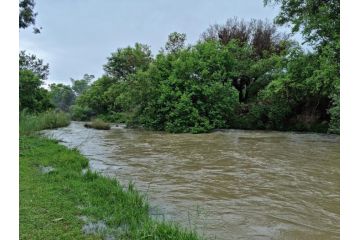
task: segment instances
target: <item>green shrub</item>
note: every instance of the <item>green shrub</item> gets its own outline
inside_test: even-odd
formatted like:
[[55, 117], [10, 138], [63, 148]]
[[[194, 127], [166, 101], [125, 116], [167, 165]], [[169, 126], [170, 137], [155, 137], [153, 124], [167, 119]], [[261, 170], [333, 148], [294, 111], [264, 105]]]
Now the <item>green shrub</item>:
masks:
[[340, 130], [340, 99], [338, 94], [337, 94], [333, 96], [333, 104], [331, 108], [328, 111], [330, 115], [329, 132], [332, 133], [339, 134]]
[[96, 119], [94, 120], [90, 123], [86, 123], [84, 126], [88, 128], [92, 128], [100, 130], [109, 130], [111, 127], [109, 123], [107, 123], [100, 119]]
[[111, 112], [108, 114], [101, 114], [96, 116], [98, 117], [96, 118], [101, 119], [106, 122], [119, 123], [125, 123], [127, 122], [129, 118], [129, 114], [125, 112]]
[[79, 105], [75, 104], [77, 105], [72, 105], [70, 108], [71, 119], [75, 120], [76, 121], [83, 121], [90, 120], [90, 119], [92, 115], [92, 110], [88, 107], [83, 107]]

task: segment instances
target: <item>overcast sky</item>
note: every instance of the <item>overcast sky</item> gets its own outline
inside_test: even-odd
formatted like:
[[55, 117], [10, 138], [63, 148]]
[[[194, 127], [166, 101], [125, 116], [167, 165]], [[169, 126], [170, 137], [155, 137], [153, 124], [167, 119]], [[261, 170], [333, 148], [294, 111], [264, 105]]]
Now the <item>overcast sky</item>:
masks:
[[39, 13], [36, 19], [37, 26], [43, 28], [40, 34], [32, 34], [32, 27], [20, 31], [20, 49], [33, 53], [50, 64], [49, 82], [60, 82], [70, 84], [70, 78], [80, 79], [85, 73], [92, 74], [99, 78], [103, 73], [102, 67], [106, 62], [106, 58], [118, 48], [133, 46], [135, 42], [149, 44], [154, 55], [165, 44], [168, 34], [175, 31], [187, 34], [187, 43], [195, 43], [201, 34], [211, 25], [216, 23], [223, 24], [228, 18], [236, 16], [241, 19], [250, 20], [251, 18], [272, 20], [278, 14], [278, 9], [271, 6], [264, 7], [263, 0], [137, 0], [64, 0], [58, 1], [36, 0], [35, 11]]

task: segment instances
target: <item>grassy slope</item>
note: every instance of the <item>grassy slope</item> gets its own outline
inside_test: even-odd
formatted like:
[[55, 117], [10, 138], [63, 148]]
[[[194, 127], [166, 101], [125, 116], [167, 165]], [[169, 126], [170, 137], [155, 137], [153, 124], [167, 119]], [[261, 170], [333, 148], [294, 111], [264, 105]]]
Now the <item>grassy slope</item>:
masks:
[[[131, 186], [125, 189], [115, 180], [104, 177], [92, 172], [83, 173], [82, 170], [88, 166], [88, 160], [76, 150], [71, 150], [51, 140], [34, 135], [28, 136], [21, 135], [20, 140], [20, 239], [102, 239], [109, 234], [117, 239], [200, 239], [196, 234], [184, 230], [170, 223], [160, 222], [151, 219], [148, 213], [148, 205], [144, 198]], [[106, 231], [86, 235], [82, 232], [82, 228], [86, 223], [102, 221], [108, 226]], [[42, 172], [41, 167], [54, 167], [54, 171], [47, 173]], [[89, 220], [83, 221], [78, 217], [85, 216]]]

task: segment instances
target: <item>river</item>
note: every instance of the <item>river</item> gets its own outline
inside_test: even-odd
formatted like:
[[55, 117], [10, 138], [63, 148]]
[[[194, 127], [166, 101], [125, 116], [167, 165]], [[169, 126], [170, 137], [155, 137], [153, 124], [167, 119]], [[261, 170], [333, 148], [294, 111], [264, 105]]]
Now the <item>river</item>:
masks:
[[134, 182], [137, 188], [148, 196], [153, 217], [175, 221], [186, 227], [194, 229], [200, 234], [210, 239], [339, 239], [340, 191], [339, 147], [340, 137], [335, 135], [269, 131], [221, 130], [206, 134], [173, 134], [125, 128], [122, 124], [108, 131], [83, 128], [82, 122], [72, 122], [68, 127], [45, 131], [46, 135], [62, 141], [67, 147], [77, 147], [81, 153], [89, 158], [91, 168], [105, 175], [117, 178], [124, 186], [130, 181]]

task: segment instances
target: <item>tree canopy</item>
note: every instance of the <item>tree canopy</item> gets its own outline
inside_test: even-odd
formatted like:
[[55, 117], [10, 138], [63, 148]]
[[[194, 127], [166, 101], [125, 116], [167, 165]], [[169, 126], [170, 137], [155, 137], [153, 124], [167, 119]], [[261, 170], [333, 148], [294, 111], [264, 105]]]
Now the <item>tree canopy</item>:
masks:
[[[24, 29], [32, 25], [35, 26], [37, 13], [34, 10], [35, 5], [35, 1], [33, 0], [20, 0], [19, 3], [19, 27], [20, 29]], [[35, 33], [40, 33], [40, 29], [36, 27], [33, 28], [34, 32]]]
[[44, 64], [43, 60], [38, 58], [37, 57], [36, 55], [32, 54], [27, 54], [26, 51], [20, 51], [19, 56], [19, 68], [20, 70], [24, 70], [26, 69], [31, 71], [39, 76], [41, 80], [46, 80], [49, 74], [49, 64]]

